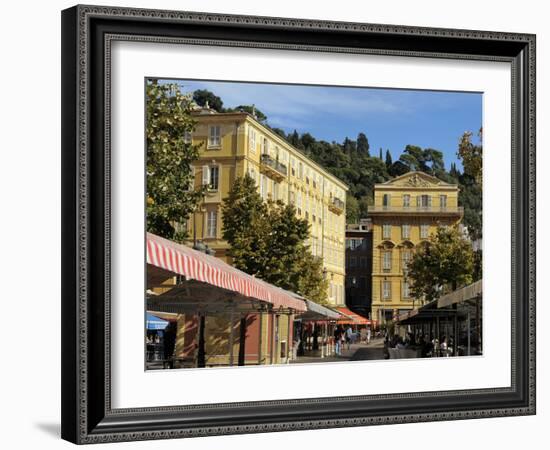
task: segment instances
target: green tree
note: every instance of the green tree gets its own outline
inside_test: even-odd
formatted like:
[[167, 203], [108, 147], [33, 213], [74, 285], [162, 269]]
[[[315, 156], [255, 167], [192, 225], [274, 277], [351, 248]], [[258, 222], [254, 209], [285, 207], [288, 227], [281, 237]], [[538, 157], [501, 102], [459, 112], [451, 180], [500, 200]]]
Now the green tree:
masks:
[[309, 250], [305, 248], [301, 248], [301, 253], [298, 264], [298, 269], [297, 292], [306, 298], [320, 304], [328, 305], [327, 292], [329, 286], [329, 282], [324, 275], [323, 270], [323, 263], [320, 257], [313, 256]]
[[360, 216], [359, 203], [357, 199], [348, 192], [346, 196], [346, 223], [358, 223]]
[[212, 92], [204, 89], [205, 90], [195, 90], [193, 93], [193, 99], [198, 106], [205, 107], [208, 103], [208, 106], [218, 112], [224, 112], [223, 106], [223, 102], [221, 98], [217, 96]]
[[408, 275], [412, 281], [411, 290], [414, 297], [418, 299], [425, 298], [428, 302], [437, 299], [444, 290], [455, 290], [460, 286], [472, 283], [474, 271], [474, 254], [470, 242], [463, 238], [456, 227], [439, 227], [436, 233], [430, 237], [429, 241], [425, 244], [415, 253], [408, 266]]
[[240, 105], [234, 108], [228, 108], [223, 111], [226, 112], [246, 112], [254, 116], [258, 121], [263, 123], [267, 121], [267, 117], [262, 111], [255, 107], [255, 105]]
[[222, 207], [223, 223], [222, 233], [224, 238], [231, 245], [228, 254], [232, 257], [234, 266], [252, 275], [259, 275], [263, 273], [264, 267], [264, 256], [267, 243], [265, 237], [268, 230], [266, 221], [267, 207], [257, 190], [255, 182], [247, 173], [246, 177], [238, 177], [233, 184], [227, 198], [224, 199]]
[[312, 255], [306, 243], [309, 236], [309, 226], [307, 221], [297, 217], [294, 206], [286, 205], [279, 201], [265, 203], [259, 195], [254, 181], [247, 175], [243, 178], [237, 178], [222, 206], [223, 220], [223, 236], [230, 245], [229, 254], [232, 258], [235, 267], [279, 287], [301, 294], [307, 298], [321, 303], [326, 301], [326, 289], [322, 269], [322, 261]]
[[293, 133], [289, 134], [287, 138], [288, 142], [296, 148], [302, 150], [304, 149], [301, 141], [300, 136], [297, 131], [298, 130], [294, 130]]
[[366, 156], [370, 156], [369, 150], [370, 148], [369, 143], [367, 137], [364, 133], [360, 132], [357, 137], [357, 152], [362, 155]]
[[385, 160], [386, 168], [388, 171], [389, 172], [391, 170], [393, 163], [391, 154], [389, 149], [386, 150]]
[[409, 168], [400, 160], [396, 160], [388, 170], [389, 175], [392, 177], [396, 177], [402, 175], [403, 175], [408, 172], [409, 172]]
[[359, 208], [359, 218], [366, 218], [368, 214], [369, 207], [373, 205], [374, 204], [374, 200], [372, 196], [364, 195], [366, 196], [361, 197], [358, 202]]
[[187, 237], [183, 225], [202, 197], [202, 189], [188, 189], [193, 182], [191, 163], [198, 158], [200, 147], [187, 142], [185, 136], [193, 131], [196, 124], [191, 115], [192, 103], [190, 96], [183, 95], [176, 84], [160, 84], [153, 79], [146, 84], [146, 134], [147, 156], [146, 160], [147, 174], [146, 182], [147, 194], [147, 230], [158, 235], [180, 243]]
[[480, 145], [475, 145], [472, 141], [473, 132], [465, 132], [460, 139], [457, 155], [462, 161], [465, 173], [475, 179], [477, 184], [482, 185], [482, 159], [483, 155], [481, 142], [482, 138], [482, 131], [481, 128], [478, 134], [480, 141]]

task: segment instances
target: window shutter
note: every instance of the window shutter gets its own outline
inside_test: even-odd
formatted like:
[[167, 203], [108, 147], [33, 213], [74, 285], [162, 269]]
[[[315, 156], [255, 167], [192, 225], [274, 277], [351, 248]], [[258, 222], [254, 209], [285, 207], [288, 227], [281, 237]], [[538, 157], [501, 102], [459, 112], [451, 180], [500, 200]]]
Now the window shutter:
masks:
[[203, 186], [207, 185], [206, 186], [210, 184], [210, 168], [208, 165], [204, 165], [202, 169], [202, 184]]
[[421, 206], [421, 196], [417, 196], [416, 199], [416, 206], [419, 207]]
[[432, 197], [430, 194], [428, 197], [428, 207], [431, 207], [432, 205]]

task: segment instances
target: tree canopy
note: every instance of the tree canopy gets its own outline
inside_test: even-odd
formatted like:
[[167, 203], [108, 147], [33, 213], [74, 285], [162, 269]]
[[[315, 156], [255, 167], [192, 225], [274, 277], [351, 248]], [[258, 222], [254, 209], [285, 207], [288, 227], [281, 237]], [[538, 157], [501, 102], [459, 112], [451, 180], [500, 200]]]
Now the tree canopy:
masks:
[[474, 269], [474, 253], [470, 242], [465, 239], [459, 232], [457, 227], [439, 227], [436, 233], [430, 237], [429, 241], [421, 247], [413, 256], [408, 266], [408, 276], [412, 280], [411, 290], [414, 297], [418, 299], [424, 298], [427, 302], [438, 298], [445, 288], [454, 290], [473, 281]]
[[146, 86], [146, 124], [146, 139], [147, 151], [146, 164], [147, 176], [146, 180], [147, 190], [147, 230], [168, 239], [181, 242], [186, 238], [185, 223], [201, 198], [203, 191], [190, 189], [194, 178], [190, 163], [199, 157], [199, 146], [193, 145], [186, 140], [186, 135], [194, 130], [196, 123], [191, 116], [192, 106], [191, 96], [182, 94], [176, 84], [158, 84], [156, 80], [149, 80]]
[[236, 179], [228, 195], [224, 200], [222, 208], [223, 218], [223, 237], [230, 245], [229, 254], [232, 258], [235, 267], [279, 287], [293, 291], [319, 303], [326, 303], [328, 282], [324, 279], [321, 259], [312, 255], [306, 242], [309, 237], [309, 226], [307, 221], [297, 217], [294, 206], [286, 205], [279, 201], [265, 203], [259, 194], [254, 180], [246, 175]]
[[204, 90], [195, 90], [193, 93], [193, 99], [196, 104], [204, 108], [208, 103], [208, 106], [218, 112], [224, 112], [222, 99], [214, 94], [214, 93], [208, 90], [202, 89]]

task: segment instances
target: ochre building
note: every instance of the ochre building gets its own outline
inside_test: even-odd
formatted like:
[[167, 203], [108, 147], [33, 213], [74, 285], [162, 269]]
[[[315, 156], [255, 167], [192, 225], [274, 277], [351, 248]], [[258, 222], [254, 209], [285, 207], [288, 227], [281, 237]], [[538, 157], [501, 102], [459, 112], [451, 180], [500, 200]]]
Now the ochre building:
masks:
[[332, 305], [344, 305], [345, 265], [345, 202], [347, 187], [344, 183], [307, 157], [274, 132], [247, 113], [218, 113], [208, 108], [204, 108], [194, 116], [197, 121], [195, 131], [187, 137], [194, 144], [201, 144], [199, 160], [193, 164], [195, 186], [208, 185], [208, 190], [201, 207], [189, 220], [187, 226], [190, 237], [202, 241], [216, 251], [216, 256], [231, 264], [230, 258], [227, 253], [228, 243], [222, 239], [222, 221], [221, 208], [223, 199], [227, 196], [236, 177], [242, 177], [247, 173], [255, 180], [262, 197], [294, 204], [299, 217], [306, 219], [310, 225], [310, 246], [313, 254], [322, 258], [326, 276], [329, 282], [328, 298]]
[[389, 321], [399, 313], [412, 309], [414, 305], [410, 290], [411, 283], [407, 276], [406, 267], [412, 255], [419, 246], [426, 242], [439, 226], [449, 226], [459, 223], [463, 215], [463, 209], [458, 206], [458, 186], [446, 183], [422, 172], [410, 172], [382, 184], [374, 185], [374, 206], [368, 210], [373, 224], [372, 318], [383, 323]]

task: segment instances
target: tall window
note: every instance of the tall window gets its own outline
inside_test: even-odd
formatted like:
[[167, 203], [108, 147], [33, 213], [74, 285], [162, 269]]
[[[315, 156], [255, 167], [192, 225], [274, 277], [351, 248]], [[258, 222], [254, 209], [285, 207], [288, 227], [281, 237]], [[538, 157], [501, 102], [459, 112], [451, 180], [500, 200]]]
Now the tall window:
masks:
[[383, 194], [383, 206], [386, 208], [390, 207], [391, 199], [391, 198], [390, 194]]
[[209, 190], [217, 191], [219, 188], [219, 173], [220, 171], [219, 166], [215, 165], [210, 166], [207, 165], [203, 166], [203, 171], [202, 184], [207, 186]]
[[408, 194], [404, 194], [403, 197], [403, 207], [410, 207], [410, 195]]
[[427, 239], [429, 235], [429, 225], [425, 224], [422, 224], [420, 227], [420, 235], [421, 239]]
[[276, 181], [273, 185], [273, 200], [276, 201], [279, 199], [279, 183], [276, 183]]
[[382, 296], [383, 300], [389, 300], [391, 297], [391, 282], [389, 281], [383, 281], [382, 284]]
[[446, 209], [447, 205], [447, 195], [440, 195], [440, 208], [442, 209]]
[[269, 142], [266, 137], [263, 139], [262, 152], [264, 154], [269, 154]]
[[410, 296], [410, 292], [409, 285], [408, 281], [403, 281], [402, 286], [402, 297], [405, 298], [409, 298]]
[[185, 131], [184, 136], [184, 143], [188, 144], [192, 143], [192, 133], [189, 131]]
[[383, 259], [383, 270], [386, 271], [390, 271], [391, 269], [391, 262], [392, 254], [391, 250], [387, 250], [389, 251], [385, 251], [382, 253]]
[[256, 132], [254, 129], [250, 128], [249, 135], [249, 147], [251, 152], [256, 152]]
[[402, 252], [402, 269], [405, 274], [408, 270], [408, 265], [411, 259], [412, 255], [411, 251], [407, 249], [404, 249]]
[[209, 127], [208, 147], [219, 147], [221, 144], [221, 127], [218, 125], [213, 125]]
[[211, 210], [207, 212], [207, 237], [212, 238], [216, 237], [217, 233], [217, 211], [215, 210]]
[[410, 225], [408, 224], [403, 224], [401, 228], [402, 234], [402, 239], [410, 239]]
[[383, 235], [383, 239], [391, 239], [391, 225], [389, 224], [383, 224]]
[[421, 195], [417, 197], [417, 206], [423, 208], [427, 208], [431, 207], [432, 203], [431, 201], [432, 199], [430, 195]]

